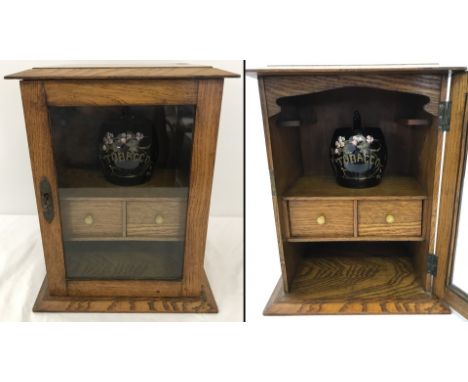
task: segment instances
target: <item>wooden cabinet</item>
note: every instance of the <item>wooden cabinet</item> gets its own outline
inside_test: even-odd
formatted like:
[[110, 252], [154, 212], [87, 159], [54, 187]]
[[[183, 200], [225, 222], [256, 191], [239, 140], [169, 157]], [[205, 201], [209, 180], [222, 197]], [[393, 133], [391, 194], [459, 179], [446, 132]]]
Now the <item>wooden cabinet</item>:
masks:
[[[461, 191], [466, 158], [466, 114], [467, 75], [462, 67], [390, 67], [273, 67], [249, 70], [258, 78], [277, 232], [282, 276], [265, 309], [266, 315], [315, 314], [420, 313], [448, 313], [450, 305], [468, 316], [468, 289], [454, 283], [454, 258], [466, 257], [463, 250], [456, 250], [458, 217], [462, 200]], [[331, 140], [336, 129], [348, 126], [355, 110], [359, 110], [366, 126], [380, 128], [384, 135], [387, 149], [387, 163], [382, 182], [374, 187], [358, 189], [339, 186], [334, 178], [330, 161]]]
[[151, 312], [217, 312], [217, 306], [204, 271], [203, 265], [217, 136], [224, 78], [238, 75], [210, 67], [184, 66], [169, 67], [123, 68], [36, 68], [5, 77], [21, 80], [21, 91], [46, 265], [47, 275], [34, 307], [35, 311]]

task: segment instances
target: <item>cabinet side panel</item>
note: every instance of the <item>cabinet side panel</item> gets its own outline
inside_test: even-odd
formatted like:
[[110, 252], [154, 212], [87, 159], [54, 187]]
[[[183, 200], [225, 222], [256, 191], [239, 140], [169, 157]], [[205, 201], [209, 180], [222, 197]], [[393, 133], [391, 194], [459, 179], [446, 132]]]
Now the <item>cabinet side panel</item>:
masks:
[[[66, 285], [63, 247], [56, 172], [52, 150], [52, 144], [45, 92], [41, 81], [21, 81], [21, 89], [24, 113], [36, 198], [46, 266], [49, 281], [48, 286], [50, 295], [65, 295], [67, 291]], [[51, 187], [51, 199], [54, 211], [53, 219], [48, 223], [42, 212], [41, 199], [39, 184], [42, 177], [46, 177]]]
[[197, 104], [192, 154], [188, 205], [187, 214], [183, 285], [183, 295], [188, 296], [200, 295], [203, 275], [203, 267], [209, 212], [215, 157], [223, 87], [223, 79], [200, 80], [198, 87]]
[[281, 197], [286, 190], [303, 172], [300, 154], [300, 141], [299, 130], [294, 128], [281, 128], [276, 125], [276, 117], [268, 118], [269, 112], [268, 107], [265, 100], [267, 96], [265, 92], [264, 79], [260, 76], [258, 79], [262, 110], [265, 138], [271, 183], [272, 187], [272, 197], [276, 227], [284, 291], [288, 292], [298, 264], [301, 254], [301, 247], [296, 244], [286, 242], [287, 234], [287, 218], [286, 213], [287, 203], [281, 203]]

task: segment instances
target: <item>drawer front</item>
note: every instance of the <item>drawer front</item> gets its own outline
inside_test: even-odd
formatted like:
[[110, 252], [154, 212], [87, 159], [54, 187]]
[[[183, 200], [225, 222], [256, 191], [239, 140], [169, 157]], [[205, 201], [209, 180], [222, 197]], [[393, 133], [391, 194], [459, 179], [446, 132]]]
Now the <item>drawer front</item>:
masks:
[[180, 239], [184, 237], [185, 233], [186, 205], [186, 201], [177, 199], [163, 199], [165, 200], [143, 201], [127, 201], [127, 237], [155, 238], [160, 239]]
[[409, 200], [407, 201], [358, 201], [358, 235], [362, 237], [374, 236], [391, 237], [418, 237], [422, 235], [422, 200]]
[[61, 205], [63, 230], [65, 239], [96, 238], [108, 238], [121, 237], [123, 232], [122, 207], [122, 203], [118, 201], [84, 200], [64, 200]]
[[288, 202], [289, 211], [290, 237], [321, 237], [325, 238], [342, 237], [353, 237], [354, 230], [353, 219], [353, 201], [341, 201], [333, 200], [327, 201], [321, 200], [313, 201], [296, 200]]

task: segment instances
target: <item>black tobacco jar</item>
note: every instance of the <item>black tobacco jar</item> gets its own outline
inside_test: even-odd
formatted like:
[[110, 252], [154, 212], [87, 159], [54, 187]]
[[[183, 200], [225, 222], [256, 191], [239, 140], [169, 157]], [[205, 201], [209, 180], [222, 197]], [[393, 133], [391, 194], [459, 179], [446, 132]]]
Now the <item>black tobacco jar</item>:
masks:
[[387, 151], [384, 137], [381, 129], [370, 127], [362, 127], [360, 112], [355, 111], [353, 118], [353, 127], [340, 128], [336, 129], [332, 137], [330, 153], [331, 164], [336, 176], [337, 183], [342, 186], [353, 188], [364, 188], [376, 186], [381, 182], [387, 161]]
[[105, 178], [110, 182], [117, 185], [128, 186], [140, 184], [146, 182], [152, 175], [154, 159], [156, 155], [151, 122], [145, 118], [132, 112], [130, 108], [124, 108], [119, 116], [113, 118], [102, 125], [99, 143], [99, 157]]

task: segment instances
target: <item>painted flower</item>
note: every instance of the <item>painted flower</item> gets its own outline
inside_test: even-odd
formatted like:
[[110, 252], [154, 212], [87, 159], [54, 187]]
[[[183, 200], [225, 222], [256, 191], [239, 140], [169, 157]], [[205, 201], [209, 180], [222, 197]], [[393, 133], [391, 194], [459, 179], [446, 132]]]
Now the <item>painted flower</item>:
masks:
[[335, 154], [339, 154], [340, 152], [340, 151], [337, 147], [334, 151]]
[[143, 139], [144, 137], [144, 136], [141, 132], [137, 132], [136, 135], [136, 139], [139, 141]]
[[374, 138], [372, 136], [368, 135], [366, 136], [366, 140], [370, 145], [374, 140]]

